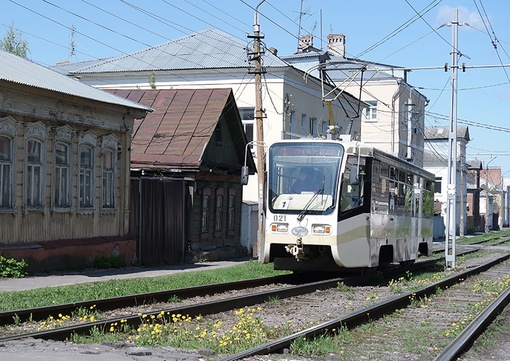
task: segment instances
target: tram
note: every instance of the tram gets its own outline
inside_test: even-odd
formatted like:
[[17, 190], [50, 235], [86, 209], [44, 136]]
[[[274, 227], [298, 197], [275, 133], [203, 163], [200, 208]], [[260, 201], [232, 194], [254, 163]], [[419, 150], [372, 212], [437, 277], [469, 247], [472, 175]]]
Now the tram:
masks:
[[405, 264], [414, 262], [420, 254], [429, 256], [432, 252], [434, 197], [434, 175], [404, 160], [357, 141], [350, 141], [315, 139], [281, 140], [271, 145], [267, 154], [267, 169], [265, 189], [265, 232], [260, 259], [265, 263], [274, 262], [274, 269], [298, 271], [328, 271], [351, 270], [361, 271], [391, 263]]

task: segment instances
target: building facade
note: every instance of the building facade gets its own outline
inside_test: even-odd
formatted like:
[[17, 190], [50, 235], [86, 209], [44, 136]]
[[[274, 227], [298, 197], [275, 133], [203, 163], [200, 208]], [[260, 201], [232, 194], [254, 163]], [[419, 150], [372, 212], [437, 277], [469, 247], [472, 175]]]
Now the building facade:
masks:
[[134, 117], [143, 118], [149, 108], [120, 98], [75, 81], [14, 55], [0, 51], [0, 174], [0, 253], [27, 258], [30, 267], [47, 267], [67, 261], [77, 266], [111, 254], [125, 257], [126, 264], [134, 261], [134, 243], [128, 238], [129, 222], [129, 154]]
[[[436, 175], [435, 190], [435, 200], [439, 205], [441, 218], [445, 216], [446, 212], [448, 192], [448, 166], [449, 144], [449, 127], [427, 127], [425, 130], [425, 150], [423, 167]], [[456, 197], [456, 218], [455, 223], [458, 233], [463, 235], [466, 231], [467, 219], [467, 215], [466, 211], [468, 203], [467, 195], [468, 193], [468, 182], [466, 162], [466, 148], [470, 139], [468, 127], [462, 126], [457, 128], [457, 152], [455, 193]]]
[[[318, 77], [308, 76], [302, 71], [276, 56], [276, 50], [264, 50], [263, 57], [262, 92], [263, 108], [263, 133], [264, 144], [258, 144], [255, 120], [256, 91], [252, 65], [247, 54], [253, 45], [216, 29], [209, 29], [131, 54], [92, 62], [61, 64], [54, 68], [60, 72], [78, 77], [83, 83], [100, 88], [133, 89], [190, 89], [227, 88], [232, 89], [239, 110], [246, 136], [255, 157], [255, 147], [262, 146], [266, 148], [275, 141], [291, 137], [326, 136], [329, 124], [328, 110], [322, 100], [324, 85]], [[360, 122], [355, 113], [364, 106], [354, 97], [346, 92], [342, 98], [331, 107], [339, 127], [345, 130], [350, 127], [352, 136], [360, 135]], [[243, 200], [248, 201], [258, 201], [257, 178], [252, 175], [243, 193]]]
[[247, 151], [247, 141], [232, 90], [224, 88], [210, 89], [155, 89], [141, 90], [109, 89], [112, 93], [136, 101], [154, 110], [144, 118], [136, 120], [132, 139], [131, 162], [132, 195], [131, 218], [132, 233], [136, 240], [142, 264], [167, 263], [181, 263], [187, 260], [214, 260], [245, 257], [249, 245], [241, 244], [241, 213], [243, 188], [241, 184], [241, 169], [245, 162], [253, 175], [255, 167], [251, 152]]
[[309, 35], [304, 36], [296, 53], [291, 55], [281, 56], [284, 60], [297, 67], [309, 74], [324, 78], [337, 87], [335, 92], [326, 94], [325, 98], [338, 99], [344, 91], [356, 95], [367, 107], [353, 109], [360, 122], [360, 134], [359, 139], [366, 143], [399, 157], [419, 166], [423, 166], [425, 110], [429, 100], [415, 88], [407, 82], [407, 70], [397, 66], [372, 62], [360, 59], [346, 57], [346, 37], [342, 34], [329, 34], [327, 50], [316, 49], [313, 45], [313, 37]]

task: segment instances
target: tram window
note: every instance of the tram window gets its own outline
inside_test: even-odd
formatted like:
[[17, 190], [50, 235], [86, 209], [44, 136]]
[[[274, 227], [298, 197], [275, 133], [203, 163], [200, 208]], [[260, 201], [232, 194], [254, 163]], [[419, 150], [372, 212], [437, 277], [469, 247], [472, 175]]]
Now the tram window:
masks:
[[427, 181], [425, 185], [425, 189], [423, 193], [423, 215], [426, 217], [432, 217], [434, 214], [434, 185], [431, 181]]
[[[341, 208], [341, 211], [345, 211], [362, 206], [363, 205], [364, 183], [364, 179], [365, 173], [361, 171], [359, 167], [347, 164], [346, 168], [342, 182], [341, 189], [341, 200], [340, 204]], [[355, 185], [351, 183], [352, 177], [351, 172], [356, 172], [358, 175], [358, 181]]]

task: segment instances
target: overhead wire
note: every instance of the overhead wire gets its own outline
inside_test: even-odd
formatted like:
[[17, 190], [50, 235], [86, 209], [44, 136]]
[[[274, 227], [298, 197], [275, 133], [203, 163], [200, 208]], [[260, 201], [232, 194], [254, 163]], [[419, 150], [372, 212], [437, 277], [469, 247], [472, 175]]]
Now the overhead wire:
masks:
[[[249, 83], [245, 83], [245, 88], [248, 84]], [[264, 76], [264, 80], [267, 81], [267, 80]], [[82, 33], [81, 35], [83, 35]], [[84, 36], [85, 36], [85, 35], [84, 34]], [[160, 36], [161, 36], [161, 35], [160, 34]], [[266, 85], [267, 87], [267, 84]], [[238, 89], [239, 89], [239, 88], [238, 87]]]
[[453, 45], [440, 34], [439, 34], [437, 30], [428, 23], [423, 17], [423, 15], [418, 12], [412, 5], [409, 1], [410, 0], [405, 0], [405, 1], [418, 16], [427, 26], [435, 32], [437, 36], [447, 44], [455, 51], [462, 55], [462, 54], [458, 49], [454, 49]]
[[[47, 3], [49, 3], [48, 4], [56, 7], [78, 17], [90, 22], [107, 30], [111, 31], [116, 32], [109, 28], [95, 22], [89, 20], [79, 15], [72, 12], [70, 12], [48, 1], [44, 0], [43, 1]], [[175, 138], [176, 137], [188, 136], [191, 134], [180, 133], [179, 134], [175, 134], [169, 138], [171, 138], [171, 139], [165, 138], [165, 140], [161, 140], [167, 142], [170, 140]], [[126, 38], [128, 38], [135, 41], [139, 42], [139, 41], [133, 38], [129, 37]], [[145, 144], [138, 144], [135, 140], [134, 144], [137, 145], [147, 145]], [[143, 44], [150, 47], [152, 47], [151, 46], [147, 44]], [[60, 24], [58, 25], [64, 25], [62, 24], [58, 23]], [[47, 18], [50, 20], [52, 19]], [[85, 37], [85, 34], [81, 34], [84, 35]]]
[[[250, 26], [250, 24], [247, 24], [241, 21], [238, 17], [232, 16], [232, 14], [224, 10], [224, 8], [220, 7], [219, 7], [215, 5], [209, 1], [205, 0], [202, 0], [202, 1], [218, 11], [222, 13], [232, 19], [246, 26]], [[188, 0], [184, 0], [189, 3], [191, 2]], [[220, 19], [222, 21], [228, 24], [231, 24], [229, 23], [228, 23]]]
[[375, 49], [385, 43], [389, 40], [394, 37], [412, 24], [420, 18], [422, 14], [426, 14], [438, 5], [442, 0], [434, 0], [430, 3], [419, 13], [415, 9], [416, 15], [406, 21], [401, 25], [380, 40], [363, 51], [356, 56], [357, 58], [361, 57], [371, 51]]
[[[20, 4], [13, 0], [9, 0], [13, 3], [44, 18], [53, 22], [68, 29], [71, 29], [68, 26], [35, 11]], [[127, 56], [132, 56], [132, 54], [127, 54], [118, 49], [78, 31], [76, 32], [86, 37], [99, 43], [115, 50]], [[61, 10], [76, 16], [83, 19], [83, 16], [76, 14], [54, 4], [47, 0], [43, 0], [44, 2], [57, 8]], [[99, 26], [104, 29], [117, 33], [116, 31], [107, 27], [87, 19], [84, 19], [85, 20]], [[229, 72], [218, 70], [220, 69], [214, 69], [215, 71], [224, 75], [230, 76], [234, 77]], [[130, 37], [127, 37], [133, 40], [139, 42], [148, 47], [152, 48], [153, 46], [139, 41]], [[181, 76], [174, 74], [173, 75], [186, 81], [190, 80], [186, 78]], [[142, 59], [138, 59], [139, 61], [148, 65], [152, 64], [147, 62]], [[174, 54], [166, 53], [172, 56], [177, 56]], [[122, 0], [120, 1], [126, 3], [126, 1]], [[109, 83], [105, 83], [105, 85], [110, 85]], [[186, 47], [185, 45], [182, 46]]]
[[[497, 42], [497, 37], [491, 24], [490, 25], [490, 20], [487, 15], [484, 7], [484, 12], [486, 17], [487, 17], [487, 24], [476, 2], [476, 0], [473, 0], [475, 6], [486, 30], [486, 34], [488, 35], [491, 40], [491, 44], [492, 44], [500, 63], [506, 76], [508, 82], [510, 83], [510, 78], [507, 72], [505, 67], [503, 66], [503, 62], [500, 55], [498, 51]], [[492, 31], [492, 37], [489, 30], [489, 29], [487, 25], [488, 22], [490, 26]], [[481, 4], [483, 8], [483, 4], [481, 0], [479, 0]]]

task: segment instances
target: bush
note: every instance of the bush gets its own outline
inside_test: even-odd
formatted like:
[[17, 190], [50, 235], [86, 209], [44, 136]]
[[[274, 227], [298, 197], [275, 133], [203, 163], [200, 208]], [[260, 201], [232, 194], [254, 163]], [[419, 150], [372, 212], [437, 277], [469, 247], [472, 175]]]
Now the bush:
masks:
[[6, 258], [0, 255], [0, 277], [11, 278], [21, 278], [27, 275], [26, 269], [28, 265], [24, 259], [18, 261], [13, 258]]

